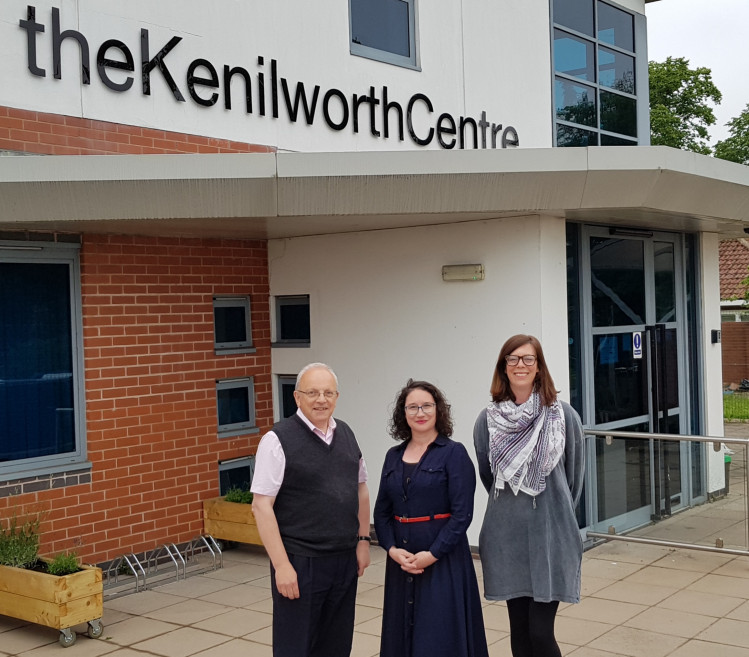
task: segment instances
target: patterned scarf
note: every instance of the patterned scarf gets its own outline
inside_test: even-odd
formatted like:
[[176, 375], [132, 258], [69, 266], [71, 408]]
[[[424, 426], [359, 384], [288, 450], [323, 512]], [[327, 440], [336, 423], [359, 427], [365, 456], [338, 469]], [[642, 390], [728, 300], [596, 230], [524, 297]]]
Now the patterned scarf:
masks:
[[511, 401], [493, 402], [487, 406], [487, 418], [489, 434], [489, 459], [492, 472], [495, 478], [495, 497], [506, 481], [516, 496], [519, 490], [535, 497], [546, 488], [546, 478], [561, 458], [565, 443], [565, 420], [560, 401], [556, 401], [550, 406], [543, 406], [539, 394], [534, 391], [525, 403], [518, 405]]

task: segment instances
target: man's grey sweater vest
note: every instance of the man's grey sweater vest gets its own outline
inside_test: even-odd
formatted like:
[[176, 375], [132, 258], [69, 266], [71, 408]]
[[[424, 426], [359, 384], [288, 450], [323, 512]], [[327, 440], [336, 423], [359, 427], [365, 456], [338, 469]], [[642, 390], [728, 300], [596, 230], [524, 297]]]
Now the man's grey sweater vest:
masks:
[[286, 462], [283, 483], [275, 499], [274, 510], [284, 545], [288, 553], [306, 556], [324, 556], [342, 553], [355, 548], [359, 529], [358, 512], [358, 475], [361, 453], [352, 430], [344, 422], [337, 420], [333, 439], [330, 446], [312, 432], [297, 415], [279, 421], [273, 428], [283, 449]]

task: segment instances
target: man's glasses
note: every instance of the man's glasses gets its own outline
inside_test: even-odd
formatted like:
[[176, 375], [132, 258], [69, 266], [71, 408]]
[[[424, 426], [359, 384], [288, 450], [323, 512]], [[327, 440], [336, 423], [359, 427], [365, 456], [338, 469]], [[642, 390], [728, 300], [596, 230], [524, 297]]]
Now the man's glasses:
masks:
[[537, 357], [534, 355], [525, 355], [521, 356], [513, 355], [509, 355], [505, 357], [507, 365], [514, 367], [518, 365], [521, 359], [523, 364], [527, 366], [532, 366], [536, 363]]
[[306, 391], [300, 390], [296, 390], [306, 396], [309, 400], [313, 401], [317, 399], [322, 395], [326, 400], [332, 400], [338, 396], [338, 391], [324, 390], [326, 391], [310, 390]]
[[426, 415], [430, 415], [434, 412], [436, 405], [435, 403], [426, 403], [421, 405], [417, 405], [413, 404], [405, 406], [405, 411], [407, 415], [412, 416], [416, 416], [420, 410]]

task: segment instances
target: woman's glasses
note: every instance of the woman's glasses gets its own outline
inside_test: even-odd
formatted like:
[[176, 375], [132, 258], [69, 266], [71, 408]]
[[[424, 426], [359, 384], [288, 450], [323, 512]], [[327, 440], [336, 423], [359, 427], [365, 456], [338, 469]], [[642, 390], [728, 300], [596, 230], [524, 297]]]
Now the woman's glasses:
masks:
[[514, 367], [518, 365], [521, 359], [523, 364], [527, 366], [532, 366], [536, 363], [537, 357], [534, 355], [524, 355], [520, 356], [514, 355], [509, 355], [505, 357], [507, 365]]
[[436, 405], [435, 403], [424, 403], [426, 404], [419, 405], [413, 404], [405, 406], [405, 411], [407, 415], [412, 416], [416, 416], [420, 410], [426, 415], [430, 415], [434, 412]]

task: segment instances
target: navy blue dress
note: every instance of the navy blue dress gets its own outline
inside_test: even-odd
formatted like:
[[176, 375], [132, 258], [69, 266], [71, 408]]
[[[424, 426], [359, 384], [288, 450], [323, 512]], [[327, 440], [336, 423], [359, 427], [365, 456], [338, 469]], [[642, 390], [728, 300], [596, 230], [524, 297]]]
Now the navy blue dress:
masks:
[[[438, 436], [405, 482], [402, 458], [407, 442], [391, 448], [386, 456], [374, 511], [374, 521], [378, 542], [387, 552], [393, 545], [415, 553], [428, 549], [438, 560], [420, 575], [409, 575], [393, 559], [387, 558], [380, 657], [433, 657], [438, 654], [453, 657], [488, 657], [479, 591], [466, 532], [472, 519], [476, 477], [474, 467], [464, 446], [443, 436]], [[401, 523], [394, 520], [394, 516], [414, 518], [449, 513], [450, 518], [411, 523]]]

